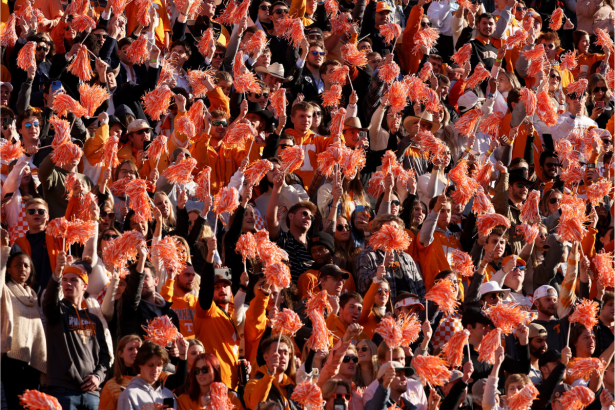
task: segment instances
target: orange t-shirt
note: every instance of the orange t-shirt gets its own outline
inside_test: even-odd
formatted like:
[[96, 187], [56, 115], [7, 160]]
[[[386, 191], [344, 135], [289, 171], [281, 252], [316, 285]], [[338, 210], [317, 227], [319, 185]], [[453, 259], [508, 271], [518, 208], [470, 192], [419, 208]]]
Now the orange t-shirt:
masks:
[[297, 170], [295, 172], [303, 181], [305, 189], [307, 190], [313, 178], [315, 170], [318, 166], [317, 155], [326, 150], [328, 146], [332, 143], [333, 139], [326, 136], [317, 136], [310, 130], [305, 134], [302, 135], [293, 129], [286, 129], [285, 132], [291, 135], [295, 138], [295, 146], [301, 146], [304, 152], [304, 161], [301, 167]]
[[[462, 246], [458, 240], [453, 234], [448, 237], [443, 233], [436, 231], [433, 239], [430, 245], [426, 247], [421, 244], [420, 241], [416, 240], [423, 279], [427, 292], [433, 287], [436, 275], [443, 270], [450, 270], [449, 259], [452, 252], [456, 249], [462, 250]], [[416, 236], [420, 237], [420, 233]]]

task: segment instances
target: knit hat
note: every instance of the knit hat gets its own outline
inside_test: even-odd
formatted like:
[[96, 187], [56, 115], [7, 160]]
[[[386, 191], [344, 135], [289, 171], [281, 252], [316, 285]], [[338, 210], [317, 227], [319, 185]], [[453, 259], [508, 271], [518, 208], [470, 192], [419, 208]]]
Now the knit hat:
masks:
[[321, 245], [328, 249], [332, 254], [334, 251], [335, 245], [333, 237], [325, 232], [322, 231], [315, 234], [308, 243], [308, 251], [310, 251], [312, 247], [317, 245]]

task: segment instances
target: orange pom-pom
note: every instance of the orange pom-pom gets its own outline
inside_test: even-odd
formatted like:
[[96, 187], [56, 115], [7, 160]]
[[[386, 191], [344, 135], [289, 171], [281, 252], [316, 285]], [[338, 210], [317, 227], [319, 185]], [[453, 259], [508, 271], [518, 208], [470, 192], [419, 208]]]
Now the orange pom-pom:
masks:
[[170, 57], [166, 58], [159, 59], [160, 68], [160, 72], [158, 80], [156, 87], [160, 87], [164, 84], [168, 84], [171, 85], [174, 80], [175, 74], [175, 70], [172, 65]]
[[605, 29], [597, 28], [596, 30], [596, 34], [597, 38], [594, 44], [602, 47], [603, 52], [606, 52], [606, 48], [610, 50], [611, 54], [615, 51], [614, 48], [614, 44], [608, 33]]
[[190, 139], [194, 139], [196, 136], [196, 129], [195, 125], [192, 121], [191, 118], [186, 115], [176, 120], [175, 125], [175, 130], [178, 134], [182, 134], [186, 135]]
[[236, 247], [236, 253], [241, 253], [243, 261], [245, 263], [247, 259], [255, 259], [257, 256], [257, 245], [254, 237], [251, 232], [247, 232], [242, 234], [237, 242]]
[[275, 113], [278, 117], [285, 115], [286, 111], [287, 102], [286, 95], [286, 88], [281, 88], [277, 90], [277, 91], [270, 95], [270, 103], [274, 109]]
[[194, 70], [188, 70], [188, 80], [192, 89], [194, 98], [205, 97], [208, 90], [204, 82], [205, 78], [208, 77], [213, 84], [212, 76], [214, 75], [212, 68], [206, 71]]
[[413, 366], [423, 382], [425, 384], [429, 383], [433, 386], [442, 386], [448, 382], [452, 375], [452, 372], [447, 368], [447, 364], [445, 360], [437, 356], [427, 355], [421, 356], [415, 356], [412, 361]]
[[429, 27], [428, 28], [422, 29], [416, 32], [413, 38], [415, 44], [412, 50], [412, 53], [415, 54], [421, 50], [421, 45], [429, 49], [433, 48], [437, 42], [438, 38], [440, 34], [438, 29]]
[[383, 318], [376, 328], [375, 332], [380, 335], [386, 344], [389, 349], [393, 349], [399, 347], [401, 343], [402, 339], [402, 332], [400, 328], [395, 321], [391, 316], [386, 316], [388, 317]]
[[539, 60], [544, 59], [546, 55], [544, 46], [543, 44], [539, 44], [539, 45], [535, 47], [528, 50], [526, 50], [521, 53], [524, 58], [528, 60]]
[[181, 159], [181, 162], [177, 164], [170, 166], [164, 170], [162, 175], [165, 176], [170, 183], [182, 185], [188, 184], [191, 180], [192, 173], [194, 169], [197, 165], [197, 160], [191, 157]]
[[613, 185], [611, 181], [607, 179], [602, 179], [596, 182], [595, 182], [587, 188], [586, 195], [592, 206], [598, 206], [602, 203], [604, 203], [604, 198], [608, 196], [611, 192]]
[[537, 102], [537, 98], [535, 93], [531, 90], [525, 87], [520, 90], [521, 96], [521, 101], [525, 104], [526, 112], [528, 116], [532, 116], [536, 110]]
[[339, 106], [342, 94], [342, 89], [338, 84], [333, 84], [330, 89], [322, 93], [322, 107], [330, 107]]
[[597, 273], [597, 280], [602, 283], [605, 288], [611, 288], [615, 287], [615, 270], [613, 264], [613, 252], [607, 253], [602, 252], [595, 255], [593, 260]]
[[464, 353], [464, 346], [468, 343], [468, 339], [470, 334], [469, 330], [463, 330], [454, 332], [448, 341], [444, 346], [442, 350], [445, 356], [446, 360], [450, 365], [452, 367], [461, 367]]
[[572, 50], [574, 51], [569, 51], [561, 55], [560, 60], [561, 61], [560, 66], [560, 70], [572, 70], [577, 67], [578, 63], [577, 62], [576, 53], [577, 55], [577, 50]]
[[234, 122], [228, 129], [223, 140], [224, 144], [228, 147], [236, 147], [240, 149], [244, 149], [248, 138], [251, 136], [255, 136], [259, 133], [252, 125], [250, 122], [244, 119], [238, 122]]
[[615, 71], [613, 70], [609, 70], [609, 71], [606, 75], [607, 84], [609, 88], [611, 91], [612, 93], [615, 89]]
[[[291, 396], [291, 399], [300, 404], [302, 408], [315, 409], [323, 407], [323, 401], [321, 389], [318, 386], [318, 385], [309, 381], [304, 382], [300, 383], [295, 387]], [[329, 0], [332, 2], [336, 3], [335, 0]]]
[[431, 63], [427, 62], [423, 65], [423, 67], [419, 73], [418, 76], [424, 83], [426, 81], [432, 76], [433, 72], [433, 67]]
[[461, 135], [470, 135], [474, 134], [476, 126], [482, 115], [482, 112], [480, 108], [474, 108], [461, 116], [455, 124], [455, 126]]
[[249, 166], [244, 172], [244, 177], [248, 180], [250, 185], [255, 186], [259, 184], [262, 179], [269, 171], [273, 170], [273, 164], [269, 161], [265, 159], [261, 159], [263, 160], [258, 160], [249, 165]]
[[235, 12], [238, 6], [235, 0], [230, 0], [227, 4], [226, 8], [225, 8], [223, 14], [216, 18], [216, 22], [220, 24], [229, 25], [233, 24], [233, 15]]
[[137, 22], [143, 26], [146, 27], [150, 25], [150, 8], [153, 7], [154, 0], [134, 0], [135, 4], [137, 7]]
[[309, 312], [309, 317], [312, 324], [312, 333], [308, 339], [307, 344], [310, 349], [316, 351], [320, 351], [327, 350], [329, 346], [329, 331], [327, 327], [326, 322], [323, 316], [319, 311], [314, 310]]
[[9, 163], [19, 158], [25, 151], [22, 146], [20, 141], [18, 141], [13, 144], [5, 142], [0, 146], [0, 160], [8, 164]]
[[125, 9], [127, 5], [131, 0], [108, 0], [111, 5], [112, 11], [114, 15], [118, 16], [122, 14]]
[[560, 400], [560, 403], [564, 409], [569, 410], [581, 410], [587, 406], [593, 403], [595, 399], [595, 395], [592, 390], [584, 386], [574, 386], [571, 390], [564, 393], [563, 394]]
[[537, 74], [545, 69], [545, 65], [547, 64], [544, 58], [539, 58], [541, 59], [536, 59], [530, 60], [530, 63], [528, 67], [527, 72], [528, 76], [535, 77]]
[[66, 142], [53, 150], [51, 154], [51, 158], [55, 165], [60, 166], [71, 163], [75, 161], [79, 161], [83, 154], [83, 152], [80, 147], [75, 144], [71, 142]]
[[242, 52], [238, 52], [235, 57], [233, 71], [234, 82], [233, 84], [237, 92], [244, 93], [248, 91], [255, 93], [260, 93], [261, 89], [260, 85], [256, 82], [257, 78], [255, 74], [247, 69], [244, 62]]
[[526, 13], [525, 17], [523, 19], [522, 23], [523, 31], [528, 32], [529, 34], [529, 32], [534, 26], [535, 19], [532, 17], [531, 13]]
[[529, 322], [529, 318], [527, 314], [521, 310], [521, 307], [517, 305], [505, 304], [500, 302], [496, 305], [492, 305], [488, 308], [484, 310], [484, 312], [494, 324], [498, 328], [506, 335], [511, 334], [516, 328]]
[[394, 152], [390, 150], [387, 150], [382, 158], [382, 171], [384, 175], [390, 174], [394, 166], [398, 165], [397, 163], [397, 159]]
[[384, 179], [385, 175], [380, 171], [376, 171], [378, 172], [373, 173], [369, 181], [368, 186], [368, 194], [375, 199], [379, 198], [384, 191]]
[[152, 253], [156, 252], [156, 256], [168, 272], [181, 273], [186, 266], [186, 262], [180, 256], [180, 250], [183, 246], [181, 242], [175, 237], [169, 235], [163, 238], [151, 246], [151, 251]]
[[339, 13], [339, 3], [335, 0], [325, 0], [324, 3], [325, 10], [327, 15], [331, 18], [337, 16]]
[[341, 51], [342, 57], [349, 65], [361, 68], [366, 66], [368, 62], [366, 55], [368, 54], [368, 50], [358, 51], [356, 44], [350, 42], [342, 46]]
[[213, 210], [216, 215], [220, 215], [225, 212], [231, 214], [236, 210], [239, 205], [239, 195], [238, 190], [233, 187], [224, 187], [219, 190], [217, 195], [215, 196]]
[[468, 43], [463, 46], [455, 53], [453, 55], [450, 59], [456, 63], [458, 67], [463, 67], [467, 61], [469, 61], [471, 57], [472, 53], [472, 48], [471, 44]]
[[284, 308], [281, 312], [276, 313], [272, 321], [273, 333], [277, 334], [282, 333], [282, 334], [293, 338], [297, 331], [304, 327], [298, 314], [291, 310]]
[[147, 193], [147, 185], [146, 181], [139, 179], [134, 179], [127, 183], [125, 193], [129, 197], [130, 201], [128, 205], [135, 213], [133, 217], [133, 221], [138, 222], [144, 222], [152, 220], [152, 217], [150, 205], [150, 199]]
[[581, 79], [577, 81], [570, 84], [566, 88], [566, 94], [569, 95], [575, 94], [579, 95], [583, 93], [584, 93], [587, 88], [588, 82], [586, 79]]
[[240, 24], [241, 20], [245, 17], [247, 16], [249, 7], [250, 7], [251, 0], [244, 0], [234, 11], [232, 15], [232, 23], [235, 24]]
[[205, 201], [210, 193], [210, 183], [211, 167], [205, 166], [201, 172], [196, 176], [195, 182], [197, 186], [195, 191], [195, 195], [199, 201]]
[[480, 233], [486, 237], [488, 237], [493, 229], [494, 228], [499, 225], [503, 225], [507, 228], [511, 227], [510, 221], [505, 216], [495, 213], [491, 213], [477, 216], [477, 221], [476, 225]]
[[107, 242], [107, 245], [103, 251], [103, 259], [106, 267], [111, 270], [117, 267], [124, 267], [129, 260], [135, 260], [137, 256], [137, 248], [140, 246], [145, 244], [145, 239], [141, 233], [133, 230], [124, 233], [118, 237]]
[[101, 162], [103, 167], [112, 169], [116, 167], [120, 164], [117, 154], [118, 153], [119, 137], [110, 136], [109, 137], [103, 146], [103, 156]]
[[30, 66], [36, 66], [36, 61], [35, 50], [38, 42], [32, 41], [28, 41], [20, 50], [18, 54], [17, 61], [17, 66], [26, 72]]
[[506, 402], [510, 410], [529, 410], [532, 406], [534, 399], [535, 401], [539, 394], [539, 392], [535, 386], [531, 383], [526, 385], [519, 391], [508, 398], [507, 398]]
[[82, 81], [87, 82], [93, 77], [93, 73], [89, 57], [89, 53], [87, 47], [83, 45], [81, 45], [79, 50], [72, 62], [68, 65], [67, 70], [71, 73], [78, 77]]
[[328, 293], [324, 290], [317, 293], [310, 295], [306, 303], [306, 312], [316, 312], [322, 315], [328, 312], [332, 312], [332, 307], [329, 302], [328, 297]]
[[174, 94], [166, 84], [147, 93], [142, 97], [143, 101], [142, 106], [143, 104], [144, 111], [152, 120], [156, 121], [160, 120], [161, 116], [167, 113], [170, 105], [170, 101]]
[[569, 317], [569, 322], [579, 323], [583, 325], [590, 332], [598, 323], [598, 316], [599, 306], [598, 302], [592, 301], [587, 299], [583, 299], [580, 303], [575, 306], [574, 311]]
[[88, 239], [92, 238], [98, 228], [98, 222], [90, 220], [86, 221], [75, 220], [74, 222], [69, 222], [66, 232], [66, 244], [70, 245], [74, 243], [79, 243], [85, 245]]
[[90, 206], [93, 204], [97, 205], [97, 197], [89, 191], [88, 193], [83, 196], [81, 200], [80, 208], [77, 214], [77, 219], [84, 221], [91, 220], [94, 216], [90, 210]]
[[274, 263], [265, 267], [264, 272], [265, 279], [268, 284], [272, 286], [276, 286], [281, 289], [286, 288], [290, 286], [291, 279], [290, 270], [288, 266], [281, 262], [277, 262], [279, 263]]
[[164, 134], [160, 134], [151, 142], [146, 151], [148, 159], [150, 159], [158, 163], [159, 160], [163, 152], [168, 152], [167, 145], [167, 138]]
[[406, 106], [408, 102], [408, 92], [409, 90], [406, 84], [403, 82], [395, 81], [389, 88], [385, 95], [388, 102], [390, 106], [388, 111], [392, 113], [397, 113], [402, 111]]
[[486, 336], [484, 336], [477, 350], [479, 354], [478, 360], [485, 363], [490, 364], [495, 364], [495, 353], [496, 349], [500, 346], [501, 342], [501, 330], [497, 328], [488, 333]]
[[232, 402], [229, 396], [229, 389], [224, 383], [220, 382], [213, 382], [210, 387], [210, 402], [207, 408], [209, 410], [233, 410], [235, 406]]
[[419, 131], [417, 137], [419, 145], [423, 151], [428, 151], [430, 154], [430, 159], [433, 161], [439, 158], [445, 150], [446, 146], [443, 141], [435, 137], [431, 132]]
[[13, 47], [17, 41], [18, 37], [16, 33], [16, 17], [14, 12], [9, 17], [4, 26], [0, 30], [0, 45], [7, 48], [9, 47]]
[[62, 93], [55, 96], [53, 104], [52, 109], [58, 116], [63, 117], [67, 116], [68, 112], [72, 112], [76, 117], [79, 117], [87, 115], [87, 110], [78, 102], [71, 97], [67, 94]]
[[454, 249], [451, 255], [452, 257], [452, 263], [451, 263], [453, 271], [456, 275], [464, 277], [469, 277], [473, 276], [475, 270], [473, 261], [469, 254], [458, 249]]
[[177, 329], [168, 316], [164, 314], [164, 316], [157, 317], [148, 322], [148, 326], [142, 326], [146, 333], [144, 339], [149, 340], [163, 347], [165, 347], [174, 341], [178, 337], [179, 333]]
[[453, 286], [453, 284], [449, 278], [438, 282], [425, 294], [425, 299], [433, 302], [438, 305], [438, 310], [442, 311], [446, 315], [453, 315], [459, 304], [457, 300], [457, 292]]
[[344, 85], [349, 76], [349, 67], [347, 66], [341, 66], [343, 67], [335, 68], [334, 70], [329, 77], [329, 81], [330, 83], [335, 84]]
[[85, 82], [84, 84], [80, 85], [79, 89], [81, 105], [86, 109], [87, 113], [86, 115], [90, 117], [94, 116], [95, 112], [102, 104], [105, 101], [110, 97], [106, 90], [98, 85], [91, 86]]
[[398, 320], [398, 324], [402, 334], [400, 345], [407, 347], [417, 341], [422, 330], [421, 324], [416, 315], [412, 314], [413, 315], [402, 315]]
[[527, 198], [525, 203], [521, 207], [520, 219], [522, 222], [532, 224], [541, 222], [541, 217], [539, 209], [540, 197], [540, 191], [536, 190], [532, 190], [529, 194]]
[[516, 226], [516, 231], [518, 235], [523, 235], [525, 242], [529, 244], [534, 242], [539, 233], [539, 228], [535, 225], [530, 225], [523, 223], [525, 224], [520, 224]]
[[208, 56], [212, 50], [211, 49], [211, 43], [213, 40], [215, 48], [215, 38], [214, 33], [211, 27], [204, 32], [200, 41], [196, 44], [199, 51], [203, 56]]
[[490, 71], [486, 69], [482, 63], [478, 63], [473, 72], [471, 76], [467, 79], [465, 84], [467, 89], [472, 89], [480, 84], [481, 82], [490, 77]]
[[379, 31], [380, 35], [384, 37], [385, 44], [391, 44], [394, 40], [402, 35], [402, 30], [400, 26], [394, 23], [386, 23], [388, 24], [383, 24], [379, 26]]
[[435, 91], [428, 87], [424, 87], [424, 92], [426, 97], [425, 110], [429, 111], [433, 113], [438, 111], [440, 107], [440, 99], [438, 95]]
[[369, 241], [369, 245], [372, 249], [376, 250], [380, 249], [386, 252], [398, 251], [401, 252], [405, 251], [410, 246], [411, 240], [406, 231], [392, 225], [383, 225], [379, 230], [370, 237]]
[[332, 138], [337, 136], [341, 137], [343, 129], [343, 124], [345, 120], [346, 114], [346, 108], [339, 108], [332, 114], [332, 118], [330, 128], [330, 134]]
[[476, 194], [471, 211], [476, 215], [485, 214], [493, 214], [495, 211], [492, 203], [488, 196], [485, 193], [483, 188], [479, 187]]
[[473, 5], [470, 0], [459, 0], [457, 3], [461, 9], [462, 8], [469, 10], [473, 7]]
[[558, 120], [557, 107], [554, 101], [549, 97], [547, 88], [543, 88], [538, 94], [536, 100], [536, 111], [538, 115], [539, 119], [549, 126], [553, 126], [557, 124]]
[[557, 31], [561, 28], [563, 24], [564, 12], [562, 8], [558, 7], [553, 12], [550, 18], [549, 28], [553, 30], [553, 31]]
[[497, 111], [480, 122], [479, 127], [479, 131], [492, 137], [495, 138], [499, 137], [499, 133], [500, 125], [505, 115], [502, 111]]
[[60, 218], [55, 218], [50, 221], [47, 226], [46, 233], [52, 236], [57, 238], [62, 237], [66, 237], [67, 230], [70, 224], [64, 217], [58, 217]]
[[204, 127], [204, 117], [203, 113], [205, 108], [205, 105], [203, 101], [199, 99], [194, 102], [190, 108], [187, 113], [187, 117], [191, 120], [194, 125], [195, 129], [195, 136], [201, 135], [203, 131]]
[[75, 16], [72, 21], [71, 26], [72, 29], [78, 32], [82, 32], [91, 29], [93, 30], [96, 26], [96, 22], [90, 17], [86, 15], [81, 15], [79, 16]]
[[343, 35], [344, 33], [348, 33], [352, 31], [353, 26], [352, 22], [348, 19], [346, 15], [339, 14], [335, 17], [331, 18], [329, 22], [330, 22], [331, 30], [334, 35], [339, 36]]
[[20, 404], [25, 408], [29, 410], [62, 410], [62, 407], [58, 400], [54, 397], [36, 390], [30, 390], [26, 389], [23, 394], [18, 396], [20, 399]]
[[[451, 197], [455, 202], [460, 204], [465, 207], [475, 194], [477, 187], [477, 183], [471, 178], [467, 178], [463, 181], [467, 184], [457, 186], [455, 190], [451, 193]], [[474, 183], [471, 185], [466, 183]]]
[[302, 146], [295, 146], [284, 149], [281, 153], [280, 157], [282, 161], [281, 167], [285, 172], [292, 173], [301, 167], [304, 161], [304, 152]]
[[565, 139], [561, 139], [555, 142], [555, 149], [561, 162], [578, 162], [578, 152], [575, 151], [573, 145], [569, 140]]
[[594, 371], [599, 375], [604, 371], [606, 365], [604, 361], [599, 358], [593, 358], [572, 358], [568, 363], [567, 368], [567, 374], [574, 380], [581, 379], [588, 381]]
[[128, 177], [117, 180], [109, 185], [109, 188], [114, 196], [119, 197], [123, 197], [125, 194], [126, 185], [130, 180]]
[[522, 47], [526, 42], [529, 36], [527, 31], [523, 30], [519, 30], [505, 40], [504, 45], [508, 48], [513, 48], [518, 45]]
[[253, 59], [261, 55], [264, 50], [267, 46], [268, 42], [267, 37], [264, 31], [258, 29], [250, 38], [241, 48], [241, 50], [250, 55], [253, 56]]
[[583, 180], [584, 172], [579, 163], [575, 161], [575, 162], [571, 163], [570, 168], [563, 170], [560, 177], [562, 181], [569, 185], [575, 184], [579, 184]]

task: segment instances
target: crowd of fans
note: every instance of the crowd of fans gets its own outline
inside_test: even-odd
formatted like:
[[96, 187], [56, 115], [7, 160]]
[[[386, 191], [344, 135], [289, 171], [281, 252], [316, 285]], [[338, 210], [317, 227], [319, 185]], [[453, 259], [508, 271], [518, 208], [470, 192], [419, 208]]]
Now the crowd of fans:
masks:
[[[615, 8], [612, 0], [475, 0], [352, 0], [242, 0], [71, 0], [3, 0], [0, 10], [1, 198], [1, 410], [28, 408], [35, 398], [54, 398], [63, 410], [150, 410], [157, 409], [315, 410], [295, 393], [311, 382], [321, 393], [324, 410], [613, 409], [614, 371], [613, 215], [614, 53]], [[417, 358], [444, 357], [448, 341], [464, 334], [462, 361], [448, 369], [441, 383], [430, 383]], [[382, 330], [391, 317], [401, 322], [411, 317], [421, 326], [417, 340], [393, 347]], [[518, 308], [527, 318], [505, 333], [487, 310], [493, 306]], [[321, 312], [328, 333], [320, 349], [308, 340], [322, 330], [311, 306], [319, 296], [331, 306]], [[378, 234], [389, 228], [411, 240], [405, 249], [389, 250]], [[290, 286], [280, 286], [269, 259], [278, 254], [290, 272]], [[273, 243], [268, 251], [251, 252], [243, 240], [261, 232]], [[296, 312], [302, 324], [290, 336], [279, 331], [286, 309]], [[570, 317], [593, 300], [597, 309], [590, 326]], [[428, 296], [445, 283], [453, 286], [447, 303]], [[164, 323], [173, 340], [153, 338], [154, 323]], [[71, 240], [68, 225], [86, 228], [80, 239]], [[112, 256], [126, 238], [125, 259]], [[483, 230], [485, 219], [498, 216], [498, 223]], [[572, 369], [581, 362], [588, 367], [582, 375]], [[480, 351], [492, 343], [490, 359]], [[261, 179], [252, 177], [257, 166], [262, 166]], [[142, 182], [142, 197], [131, 189]], [[458, 301], [453, 312], [443, 306]], [[530, 393], [523, 407], [517, 399]]]

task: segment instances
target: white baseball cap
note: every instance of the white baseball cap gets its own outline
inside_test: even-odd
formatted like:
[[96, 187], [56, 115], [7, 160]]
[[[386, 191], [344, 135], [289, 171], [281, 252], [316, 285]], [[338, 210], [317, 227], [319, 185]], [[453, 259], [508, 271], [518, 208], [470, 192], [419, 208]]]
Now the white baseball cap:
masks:
[[465, 112], [471, 109], [479, 102], [485, 100], [485, 98], [479, 98], [472, 90], [463, 94], [458, 100], [458, 107], [460, 112]]
[[510, 289], [502, 289], [498, 283], [494, 281], [489, 281], [482, 284], [481, 283], [480, 290], [480, 294], [483, 295], [490, 293], [499, 292], [503, 292], [504, 294], [504, 298], [508, 297], [509, 293], [510, 293]]
[[2, 86], [6, 86], [9, 90], [9, 92], [12, 92], [13, 91], [13, 87], [11, 83], [9, 82], [0, 82], [0, 87]]
[[422, 311], [425, 309], [423, 304], [420, 301], [420, 300], [412, 296], [405, 298], [395, 304], [395, 309], [396, 309], [409, 306], [418, 305]]
[[553, 296], [557, 297], [558, 295], [556, 289], [548, 285], [543, 285], [538, 288], [534, 293], [533, 297], [535, 300], [544, 297], [549, 296]]

